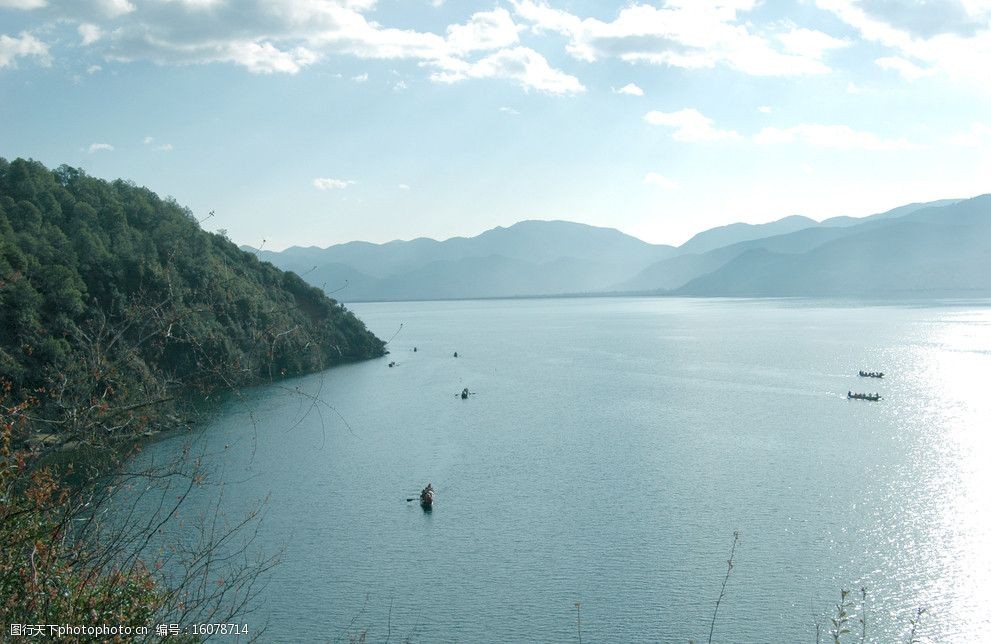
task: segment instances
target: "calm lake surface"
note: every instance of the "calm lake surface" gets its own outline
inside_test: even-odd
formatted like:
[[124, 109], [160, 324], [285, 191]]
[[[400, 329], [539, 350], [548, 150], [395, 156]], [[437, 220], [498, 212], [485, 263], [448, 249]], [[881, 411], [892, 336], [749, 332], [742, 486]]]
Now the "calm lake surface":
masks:
[[[637, 299], [616, 298], [359, 304], [352, 307], [378, 336], [392, 339], [391, 356], [245, 392], [244, 400], [230, 401], [205, 426], [147, 447], [142, 460], [165, 460], [189, 443], [209, 453], [211, 480], [190, 503], [205, 508], [222, 492], [226, 514], [235, 519], [264, 496], [269, 499], [257, 546], [284, 553], [249, 624], [269, 623], [264, 641], [334, 641], [367, 629], [369, 641], [478, 642], [577, 641], [577, 601], [583, 642], [706, 641], [735, 529], [740, 540], [715, 629], [716, 642], [814, 642], [813, 620], [821, 617], [824, 637], [841, 589], [867, 588], [868, 641], [905, 641], [916, 607], [927, 607], [917, 631], [921, 641], [986, 642], [991, 623], [991, 313], [988, 304], [862, 306], [810, 301]], [[405, 501], [429, 481], [438, 489], [433, 513]], [[847, 401], [847, 390], [881, 392], [881, 402]], [[885, 371], [884, 380], [858, 378], [858, 369]], [[457, 394], [465, 386], [476, 394], [463, 401]]]

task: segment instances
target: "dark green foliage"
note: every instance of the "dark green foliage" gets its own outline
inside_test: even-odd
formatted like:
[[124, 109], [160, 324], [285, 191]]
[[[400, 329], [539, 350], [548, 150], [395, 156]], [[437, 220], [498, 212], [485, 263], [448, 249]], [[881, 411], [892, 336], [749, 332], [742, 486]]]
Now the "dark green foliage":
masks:
[[101, 396], [131, 405], [179, 386], [227, 387], [320, 370], [336, 363], [383, 355], [384, 345], [354, 315], [294, 274], [286, 273], [244, 252], [222, 236], [203, 231], [189, 210], [127, 181], [104, 182], [67, 165], [53, 171], [32, 160], [0, 161], [0, 379], [11, 383], [15, 391], [51, 390], [61, 381], [83, 387], [76, 399], [92, 398], [94, 381], [108, 382]]

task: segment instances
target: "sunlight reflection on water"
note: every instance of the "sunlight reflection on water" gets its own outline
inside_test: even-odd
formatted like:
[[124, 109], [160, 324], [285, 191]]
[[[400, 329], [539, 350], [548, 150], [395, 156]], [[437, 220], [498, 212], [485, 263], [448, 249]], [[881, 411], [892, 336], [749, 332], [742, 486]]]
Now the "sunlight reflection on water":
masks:
[[864, 581], [881, 595], [879, 608], [907, 626], [908, 616], [919, 607], [926, 608], [924, 641], [966, 641], [988, 628], [991, 592], [991, 439], [988, 435], [991, 401], [988, 385], [991, 380], [991, 310], [943, 313], [939, 319], [916, 324], [916, 333], [906, 345], [886, 356], [889, 371], [882, 384], [887, 392], [884, 409], [899, 435], [896, 441], [906, 449], [908, 466], [888, 486], [876, 517], [874, 544], [884, 544], [877, 552], [866, 554], [886, 562]]
[[930, 434], [921, 436], [914, 452], [914, 469], [920, 478], [915, 511], [921, 527], [929, 533], [927, 541], [942, 546], [927, 554], [942, 568], [943, 575], [928, 584], [923, 595], [932, 598], [930, 610], [948, 611], [946, 623], [958, 624], [959, 631], [940, 634], [948, 638], [979, 632], [987, 623], [988, 602], [991, 597], [991, 439], [988, 432], [991, 427], [991, 371], [988, 351], [991, 347], [991, 311], [947, 314], [934, 328], [928, 346], [921, 348], [919, 377], [910, 382], [917, 397], [912, 412], [922, 419]]

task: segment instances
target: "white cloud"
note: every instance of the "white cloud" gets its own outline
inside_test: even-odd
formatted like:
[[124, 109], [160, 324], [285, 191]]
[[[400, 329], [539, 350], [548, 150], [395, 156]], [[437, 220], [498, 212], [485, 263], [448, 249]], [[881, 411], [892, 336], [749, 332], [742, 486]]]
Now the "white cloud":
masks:
[[643, 178], [643, 184], [660, 187], [666, 189], [675, 189], [679, 187], [679, 184], [675, 181], [660, 174], [655, 172], [648, 172]]
[[343, 189], [355, 183], [355, 181], [332, 178], [315, 178], [312, 183], [314, 187], [320, 190], [332, 190]]
[[875, 60], [876, 64], [883, 69], [893, 70], [898, 72], [904, 78], [910, 81], [914, 81], [924, 77], [933, 75], [936, 71], [932, 68], [924, 69], [913, 63], [903, 58], [894, 56], [892, 57], [882, 57]]
[[510, 0], [516, 13], [521, 17], [531, 23], [531, 28], [535, 33], [555, 32], [574, 37], [583, 30], [583, 20], [574, 14], [552, 8], [545, 2], [538, 2], [531, 0]]
[[88, 148], [88, 152], [91, 154], [102, 151], [113, 151], [115, 147], [110, 144], [106, 143], [92, 143]]
[[106, 17], [113, 19], [135, 11], [135, 6], [128, 0], [96, 0], [96, 4]]
[[772, 107], [768, 106], [758, 106], [757, 111], [763, 114], [768, 114], [772, 113], [773, 109]]
[[815, 147], [839, 149], [852, 149], [882, 151], [920, 149], [918, 145], [911, 143], [904, 138], [894, 139], [883, 139], [873, 133], [854, 130], [848, 126], [844, 125], [803, 124], [787, 128], [766, 127], [753, 137], [756, 143], [764, 145], [801, 143]]
[[751, 75], [776, 76], [818, 74], [830, 71], [822, 58], [830, 50], [846, 44], [842, 41], [817, 31], [792, 29], [778, 35], [783, 47], [775, 47], [772, 40], [751, 31], [752, 26], [738, 15], [753, 10], [758, 0], [670, 0], [662, 8], [634, 2], [624, 7], [613, 21], [607, 22], [594, 18], [581, 18], [573, 14], [553, 8], [542, 0], [511, 0], [517, 15], [529, 22], [535, 32], [558, 32], [569, 39], [566, 49], [573, 57], [590, 62], [605, 58], [616, 58], [629, 62], [642, 62], [684, 68], [710, 68], [723, 65]]
[[15, 66], [17, 58], [32, 56], [36, 58], [41, 65], [46, 66], [50, 65], [51, 59], [49, 53], [48, 45], [39, 40], [29, 33], [23, 32], [17, 37], [13, 37], [0, 33], [0, 69]]
[[363, 74], [356, 75], [351, 78], [352, 81], [359, 83], [363, 83], [367, 81], [369, 77], [368, 73], [361, 73]]
[[318, 59], [318, 54], [304, 47], [297, 47], [289, 51], [280, 50], [271, 43], [243, 42], [228, 44], [226, 53], [220, 55], [218, 60], [233, 62], [244, 66], [253, 72], [262, 74], [281, 73], [296, 74], [304, 67], [313, 63]]
[[77, 26], [78, 32], [82, 39], [82, 45], [90, 45], [98, 41], [102, 36], [102, 29], [97, 25], [90, 23], [83, 23]]
[[162, 0], [165, 2], [172, 2], [177, 3], [189, 9], [196, 10], [211, 10], [227, 2], [229, 0]]
[[[883, 150], [913, 150], [922, 147], [903, 138], [893, 139], [884, 139], [873, 133], [855, 130], [845, 125], [801, 124], [788, 128], [766, 127], [752, 137], [753, 142], [763, 145], [800, 143], [811, 146], [836, 149]], [[714, 121], [694, 109], [688, 108], [673, 112], [650, 111], [643, 117], [648, 124], [665, 126], [673, 129], [672, 139], [685, 142], [698, 142], [728, 140], [739, 140], [743, 138], [737, 131], [716, 129]]]
[[393, 86], [393, 91], [403, 91], [409, 88], [408, 83], [404, 80], [398, 80]]
[[810, 59], [821, 60], [828, 51], [849, 46], [850, 42], [844, 39], [839, 39], [818, 31], [805, 28], [797, 28], [776, 35], [786, 51]]
[[86, 72], [91, 75], [99, 72], [103, 69], [102, 68], [101, 66], [97, 64], [93, 64], [93, 65], [88, 66]]
[[705, 116], [695, 109], [688, 108], [673, 112], [650, 111], [643, 117], [648, 124], [665, 126], [673, 129], [672, 139], [684, 142], [697, 142], [741, 139], [740, 134], [731, 130], [722, 130], [715, 128], [713, 120]]
[[47, 0], [0, 0], [0, 8], [8, 8], [25, 10], [29, 10], [41, 8], [47, 6]]
[[147, 136], [142, 140], [145, 145], [150, 147], [151, 151], [156, 152], [171, 152], [174, 148], [172, 144], [168, 143], [153, 145], [155, 138], [151, 136]]
[[991, 4], [984, 0], [972, 0], [959, 3], [877, 3], [866, 5], [855, 0], [817, 0], [816, 4], [821, 8], [831, 12], [856, 30], [863, 39], [889, 48], [894, 55], [881, 57], [876, 62], [884, 68], [896, 70], [909, 80], [933, 73], [941, 73], [953, 78], [977, 83], [981, 87], [991, 86]]
[[576, 78], [550, 67], [544, 57], [520, 44], [519, 34], [525, 28], [515, 23], [512, 14], [503, 7], [472, 13], [464, 22], [447, 25], [436, 32], [391, 27], [374, 21], [364, 14], [375, 7], [375, 0], [256, 0], [247, 3], [224, 0], [157, 0], [139, 4], [130, 0], [62, 0], [49, 14], [50, 19], [75, 23], [84, 42], [110, 61], [129, 62], [144, 60], [160, 64], [232, 63], [258, 74], [294, 74], [330, 55], [344, 55], [367, 59], [413, 60], [430, 70], [438, 82], [449, 82], [470, 78], [505, 78], [530, 89], [560, 94], [583, 90]]
[[628, 83], [628, 84], [618, 89], [612, 90], [616, 93], [637, 96], [643, 96], [644, 92], [642, 88], [633, 83]]
[[490, 78], [511, 80], [527, 89], [534, 89], [552, 94], [574, 94], [584, 92], [585, 88], [577, 78], [553, 68], [541, 54], [527, 47], [517, 47], [510, 49], [504, 49], [472, 63], [457, 58], [448, 58], [432, 64], [441, 69], [431, 75], [431, 79], [438, 82], [452, 83], [471, 78]]
[[501, 106], [503, 107], [499, 107], [499, 111], [514, 116], [519, 116], [520, 112], [514, 108], [506, 106]]
[[983, 145], [986, 140], [991, 140], [991, 126], [983, 123], [976, 122], [971, 124], [970, 128], [965, 132], [953, 135], [945, 138], [944, 142], [952, 145], [964, 147], [978, 147]]
[[398, 184], [398, 188], [401, 190], [407, 191], [411, 189], [409, 185], [408, 184], [400, 183], [402, 184]]
[[485, 50], [502, 49], [519, 43], [518, 32], [523, 28], [516, 25], [508, 11], [502, 7], [488, 12], [478, 12], [472, 15], [467, 23], [448, 26], [446, 39], [449, 50], [452, 55], [464, 54], [478, 50]]

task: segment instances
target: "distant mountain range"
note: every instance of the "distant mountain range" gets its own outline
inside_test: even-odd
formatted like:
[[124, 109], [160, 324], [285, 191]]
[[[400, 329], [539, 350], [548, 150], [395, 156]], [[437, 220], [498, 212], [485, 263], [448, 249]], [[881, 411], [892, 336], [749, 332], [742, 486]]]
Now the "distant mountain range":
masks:
[[671, 246], [653, 245], [615, 230], [562, 221], [523, 221], [507, 228], [498, 227], [471, 238], [458, 237], [442, 241], [423, 238], [382, 244], [354, 242], [323, 248], [293, 247], [279, 253], [243, 247], [279, 267], [296, 272], [310, 283], [321, 287], [343, 301], [525, 296], [603, 291], [657, 261], [673, 255], [677, 250]]
[[911, 204], [864, 218], [836, 217], [819, 222], [799, 215], [760, 225], [738, 223], [701, 232], [680, 247], [651, 244], [612, 229], [562, 221], [527, 221], [487, 231], [475, 237], [444, 240], [419, 239], [378, 244], [354, 242], [324, 248], [294, 247], [278, 252], [242, 247], [282, 269], [291, 271], [343, 301], [442, 299], [624, 293], [667, 294], [694, 296], [940, 296], [991, 295], [991, 194], [967, 200], [948, 200]]
[[[802, 239], [778, 240], [787, 243], [752, 246], [713, 271], [695, 278], [676, 290], [677, 294], [699, 296], [839, 296], [906, 297], [991, 295], [991, 194], [949, 205], [918, 209], [894, 219], [878, 219], [842, 229], [843, 235], [805, 235]], [[821, 228], [792, 234], [819, 233]], [[806, 248], [793, 253], [797, 242]], [[816, 244], [809, 249], [811, 236]]]
[[[617, 285], [617, 289], [623, 291], [669, 291], [685, 286], [694, 279], [713, 272], [740, 256], [750, 251], [765, 250], [773, 253], [800, 254], [810, 251], [827, 242], [857, 233], [863, 226], [872, 227], [913, 214], [918, 211], [956, 204], [959, 200], [943, 200], [933, 202], [909, 204], [881, 213], [860, 218], [844, 217], [831, 218], [819, 223], [810, 219], [792, 217], [762, 225], [736, 224], [701, 233], [677, 249], [678, 254], [670, 258], [654, 263], [629, 280]], [[710, 232], [729, 230], [735, 231], [739, 237], [734, 241], [723, 233], [718, 233], [729, 243], [705, 252], [684, 251], [687, 245]], [[799, 219], [810, 224], [787, 232], [778, 228], [778, 234], [754, 235], [759, 230], [773, 230], [776, 223]]]

